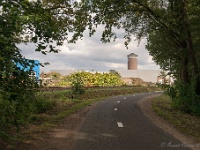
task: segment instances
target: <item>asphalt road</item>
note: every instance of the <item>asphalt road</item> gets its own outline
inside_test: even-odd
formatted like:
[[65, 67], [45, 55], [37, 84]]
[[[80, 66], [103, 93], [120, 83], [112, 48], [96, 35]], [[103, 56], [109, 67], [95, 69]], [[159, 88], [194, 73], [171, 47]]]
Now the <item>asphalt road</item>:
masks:
[[122, 96], [118, 96], [111, 98], [107, 99], [104, 101], [98, 102], [94, 109], [88, 114], [85, 120], [76, 134], [74, 144], [72, 149], [75, 150], [154, 150], [177, 149], [175, 150], [184, 149], [189, 149], [182, 143], [152, 123], [141, 111], [136, 105], [137, 101], [144, 97], [149, 96], [156, 93], [146, 93], [142, 94], [130, 95]]

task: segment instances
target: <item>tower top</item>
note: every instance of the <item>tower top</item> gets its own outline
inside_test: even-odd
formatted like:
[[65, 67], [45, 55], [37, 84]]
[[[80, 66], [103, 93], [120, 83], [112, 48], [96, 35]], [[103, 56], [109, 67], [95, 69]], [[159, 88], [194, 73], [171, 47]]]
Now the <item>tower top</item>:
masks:
[[133, 53], [130, 54], [126, 56], [129, 58], [135, 57], [139, 56]]

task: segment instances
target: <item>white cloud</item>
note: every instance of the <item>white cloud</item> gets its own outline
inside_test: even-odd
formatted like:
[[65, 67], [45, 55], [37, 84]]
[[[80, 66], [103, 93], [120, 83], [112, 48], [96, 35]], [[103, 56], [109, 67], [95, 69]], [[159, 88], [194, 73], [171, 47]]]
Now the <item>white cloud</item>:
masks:
[[52, 53], [45, 55], [34, 51], [35, 47], [34, 44], [22, 45], [21, 43], [19, 46], [22, 51], [22, 53], [26, 58], [31, 59], [38, 59], [41, 63], [48, 62], [51, 64], [41, 69], [43, 71], [47, 72], [51, 70], [67, 70], [71, 69], [88, 70], [103, 71], [107, 71], [111, 69], [115, 69], [126, 70], [127, 68], [127, 54], [134, 53], [138, 55], [138, 69], [143, 69], [147, 70], [154, 69], [160, 69], [152, 60], [152, 58], [149, 54], [147, 50], [145, 50], [145, 40], [142, 41], [138, 47], [138, 41], [132, 41], [129, 45], [129, 49], [127, 50], [124, 45], [124, 39], [118, 39], [114, 42], [108, 43], [101, 43], [100, 38], [101, 40], [101, 35], [103, 28], [99, 27], [97, 32], [94, 36], [90, 37], [88, 36], [88, 32], [84, 33], [84, 36], [82, 40], [78, 40], [75, 44], [70, 44], [65, 42], [63, 46], [57, 48], [61, 50], [58, 54], [56, 53]]

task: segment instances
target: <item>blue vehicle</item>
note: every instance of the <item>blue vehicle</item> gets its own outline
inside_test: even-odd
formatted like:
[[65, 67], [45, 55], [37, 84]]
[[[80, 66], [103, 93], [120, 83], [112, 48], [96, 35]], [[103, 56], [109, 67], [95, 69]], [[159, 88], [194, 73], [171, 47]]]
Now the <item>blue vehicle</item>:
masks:
[[31, 71], [31, 75], [29, 76], [36, 77], [37, 80], [41, 79], [40, 78], [40, 62], [37, 60], [30, 60], [26, 59], [27, 61], [30, 65], [31, 66], [25, 67], [21, 64], [19, 63], [17, 63], [17, 67], [21, 68], [19, 69], [22, 70], [27, 71]]

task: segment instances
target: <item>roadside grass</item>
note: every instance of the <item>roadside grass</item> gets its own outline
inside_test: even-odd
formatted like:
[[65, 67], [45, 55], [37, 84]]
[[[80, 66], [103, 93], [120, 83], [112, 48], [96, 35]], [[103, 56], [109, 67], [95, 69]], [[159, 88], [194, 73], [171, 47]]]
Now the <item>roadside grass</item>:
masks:
[[176, 109], [172, 107], [172, 101], [169, 96], [164, 95], [154, 98], [152, 105], [153, 108], [157, 114], [165, 119], [169, 122], [176, 128], [181, 132], [185, 134], [186, 135], [194, 137], [197, 142], [199, 142], [200, 140], [200, 117], [198, 116], [191, 115], [181, 111], [177, 110]]
[[56, 100], [56, 104], [53, 109], [49, 110], [44, 113], [40, 114], [33, 114], [31, 115], [29, 123], [28, 128], [25, 128], [25, 130], [21, 131], [21, 135], [18, 135], [17, 140], [18, 138], [17, 143], [30, 141], [34, 139], [36, 139], [41, 135], [39, 134], [49, 130], [50, 129], [57, 126], [63, 119], [69, 115], [74, 113], [83, 108], [86, 106], [91, 105], [91, 104], [100, 100], [103, 100], [99, 98], [97, 99], [92, 99], [84, 101], [76, 100], [69, 100], [69, 99], [58, 101], [60, 100]]
[[152, 86], [151, 90], [146, 87], [118, 87], [116, 88], [109, 88], [109, 90], [106, 88], [103, 89], [95, 88], [87, 90], [84, 94], [80, 95], [77, 95], [72, 98], [71, 96], [71, 92], [72, 91], [68, 90], [49, 92], [42, 92], [38, 93], [37, 98], [38, 96], [38, 107], [37, 105], [38, 110], [29, 117], [29, 124], [33, 126], [37, 126], [37, 130], [45, 130], [52, 127], [57, 125], [62, 119], [71, 114], [91, 104], [104, 99], [112, 96], [119, 95], [135, 93], [139, 93], [151, 91], [153, 91], [156, 89]]
[[118, 87], [114, 88], [91, 88], [81, 95], [77, 95], [73, 97], [72, 96], [71, 90], [55, 91], [42, 92], [38, 92], [36, 96], [36, 100], [34, 104], [34, 110], [33, 111], [27, 119], [27, 121], [23, 127], [22, 125], [20, 132], [12, 135], [12, 141], [7, 143], [10, 145], [15, 145], [19, 143], [29, 143], [31, 140], [39, 138], [40, 134], [51, 129], [59, 124], [65, 117], [78, 111], [86, 106], [91, 105], [91, 104], [104, 99], [107, 98], [117, 95], [132, 94], [148, 92], [159, 90], [158, 88], [154, 87]]

